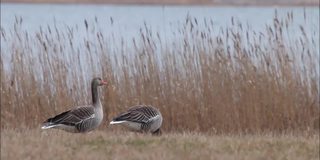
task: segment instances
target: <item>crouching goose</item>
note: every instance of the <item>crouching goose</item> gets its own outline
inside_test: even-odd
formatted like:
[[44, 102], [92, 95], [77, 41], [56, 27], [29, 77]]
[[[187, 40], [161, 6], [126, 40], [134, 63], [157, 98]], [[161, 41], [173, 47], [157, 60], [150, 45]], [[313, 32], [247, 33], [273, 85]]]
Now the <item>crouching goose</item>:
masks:
[[126, 127], [127, 128], [132, 131], [140, 132], [144, 132], [145, 133], [149, 132], [153, 134], [161, 134], [160, 126], [161, 128], [163, 118], [159, 110], [151, 106], [143, 105], [137, 105], [139, 106], [134, 106], [129, 109], [125, 112], [121, 114], [114, 118], [113, 119], [110, 123], [111, 124], [119, 124]]
[[106, 85], [108, 83], [98, 78], [94, 78], [91, 82], [92, 100], [92, 104], [90, 105], [83, 106], [79, 106], [48, 119], [43, 123], [41, 128], [43, 129], [47, 129], [52, 128], [61, 129], [68, 132], [79, 133], [88, 132], [92, 130], [97, 128], [101, 123], [103, 118], [103, 111], [101, 103], [99, 97], [98, 86]]

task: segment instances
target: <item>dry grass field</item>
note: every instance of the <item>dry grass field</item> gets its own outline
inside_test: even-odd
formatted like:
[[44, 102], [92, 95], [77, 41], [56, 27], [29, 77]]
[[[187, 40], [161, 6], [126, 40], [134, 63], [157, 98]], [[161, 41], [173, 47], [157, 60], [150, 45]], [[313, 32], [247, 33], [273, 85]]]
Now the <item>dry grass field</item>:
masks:
[[[98, 20], [92, 22], [85, 20], [84, 26], [86, 30], [84, 39], [78, 40], [79, 31], [71, 26], [60, 28], [53, 26], [42, 26], [35, 34], [23, 29], [23, 19], [17, 17], [13, 28], [8, 30], [1, 27], [1, 57], [0, 61], [1, 87], [1, 159], [52, 159], [58, 157], [57, 159], [90, 159], [247, 159], [315, 159], [319, 158], [319, 60], [317, 35], [308, 33], [302, 24], [295, 33], [299, 36], [290, 36], [294, 17], [291, 12], [284, 17], [278, 17], [275, 12], [273, 23], [258, 33], [233, 19], [231, 27], [216, 29], [211, 19], [200, 20], [188, 16], [180, 27], [173, 34], [177, 40], [171, 43], [163, 41], [164, 37], [145, 25], [141, 27], [139, 36], [131, 40], [130, 49], [128, 42], [122, 42], [120, 46], [115, 44], [113, 35], [105, 35], [102, 29], [96, 23], [105, 23]], [[109, 86], [101, 89], [101, 97], [105, 115], [104, 124], [97, 131], [87, 134], [70, 134], [54, 130], [40, 131], [39, 126], [45, 119], [68, 109], [72, 106], [90, 103], [89, 85], [91, 78], [96, 76], [104, 77], [110, 82]], [[108, 128], [106, 125], [111, 118], [128, 107], [137, 104], [150, 104], [159, 108], [164, 118], [163, 128], [164, 134], [158, 138], [148, 135], [137, 135]], [[106, 28], [112, 28], [112, 24], [106, 24]], [[203, 23], [203, 27], [198, 27], [199, 23]]]
[[71, 134], [56, 130], [46, 131], [41, 131], [40, 129], [24, 130], [6, 129], [2, 131], [1, 138], [2, 142], [1, 147], [1, 160], [40, 160], [51, 159], [68, 160], [72, 159], [83, 160], [91, 159], [98, 160], [104, 160], [108, 159], [117, 160], [157, 160], [155, 159], [176, 160], [182, 159], [189, 160], [213, 160], [217, 159], [230, 160], [255, 160], [259, 159], [266, 160], [315, 160], [319, 159], [319, 136], [297, 135], [292, 135], [288, 134], [284, 135], [221, 135], [206, 135], [199, 133], [171, 133], [160, 136], [143, 135], [117, 131], [102, 130], [86, 134]]

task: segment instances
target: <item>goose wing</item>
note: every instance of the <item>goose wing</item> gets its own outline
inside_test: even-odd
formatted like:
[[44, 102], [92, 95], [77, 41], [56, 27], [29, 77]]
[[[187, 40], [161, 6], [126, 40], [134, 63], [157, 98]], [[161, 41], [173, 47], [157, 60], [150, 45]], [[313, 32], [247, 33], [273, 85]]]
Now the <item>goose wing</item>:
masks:
[[55, 124], [62, 124], [71, 126], [75, 126], [91, 119], [94, 118], [95, 115], [94, 108], [90, 106], [83, 106], [70, 110], [69, 110], [58, 115], [52, 118], [50, 118], [45, 122], [49, 122]]
[[148, 106], [137, 106], [130, 108], [128, 111], [121, 114], [113, 119], [113, 121], [128, 121], [140, 123], [148, 123], [152, 117], [158, 116], [157, 115], [157, 110], [152, 107]]

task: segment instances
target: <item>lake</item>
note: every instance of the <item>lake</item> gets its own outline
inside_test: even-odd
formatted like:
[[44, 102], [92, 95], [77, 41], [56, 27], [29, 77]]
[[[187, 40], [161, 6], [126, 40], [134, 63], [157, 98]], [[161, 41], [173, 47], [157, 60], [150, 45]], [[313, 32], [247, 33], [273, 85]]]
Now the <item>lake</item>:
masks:
[[[212, 20], [215, 28], [224, 28], [231, 25], [231, 18], [248, 25], [247, 27], [258, 32], [265, 29], [265, 25], [272, 25], [274, 16], [276, 11], [279, 18], [286, 17], [288, 13], [293, 15], [294, 20], [293, 22], [296, 27], [303, 25], [310, 34], [319, 33], [319, 7], [217, 7], [195, 6], [148, 6], [144, 5], [140, 6], [136, 5], [72, 5], [50, 4], [1, 4], [1, 27], [7, 30], [12, 29], [16, 17], [23, 17], [23, 28], [29, 32], [34, 32], [39, 31], [40, 26], [46, 27], [47, 25], [51, 26], [55, 25], [59, 28], [67, 26], [72, 27], [78, 26], [79, 33], [85, 33], [84, 20], [87, 20], [88, 24], [91, 24], [98, 19], [99, 22], [97, 27], [108, 34], [117, 33], [117, 37], [125, 37], [128, 39], [138, 35], [141, 27], [143, 27], [145, 22], [152, 30], [161, 34], [166, 34], [167, 40], [171, 38], [172, 32], [176, 31], [177, 28], [183, 24], [187, 16], [195, 18], [202, 22], [203, 19]], [[294, 29], [291, 34], [295, 34]], [[204, 24], [200, 23], [200, 26]]]

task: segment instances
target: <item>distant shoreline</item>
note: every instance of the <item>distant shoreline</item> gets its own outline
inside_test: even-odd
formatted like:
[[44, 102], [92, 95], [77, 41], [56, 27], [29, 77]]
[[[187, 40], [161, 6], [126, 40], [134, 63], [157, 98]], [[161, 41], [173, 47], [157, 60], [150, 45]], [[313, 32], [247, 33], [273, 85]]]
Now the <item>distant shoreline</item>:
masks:
[[174, 0], [176, 1], [165, 0], [161, 2], [159, 2], [155, 0], [125, 0], [120, 2], [117, 0], [94, 0], [90, 1], [86, 0], [2, 0], [1, 3], [28, 3], [33, 4], [37, 3], [42, 4], [95, 4], [118, 5], [166, 5], [170, 6], [179, 5], [193, 5], [200, 6], [204, 5], [209, 6], [303, 6], [310, 7], [314, 6], [315, 7], [319, 6], [319, 1], [315, 0], [309, 0], [305, 1], [301, 0], [294, 0], [290, 2], [284, 1], [286, 0], [272, 1], [257, 1], [253, 2], [248, 0], [230, 1], [217, 0], [213, 2], [211, 0], [211, 2], [204, 0], [197, 1], [193, 0]]

